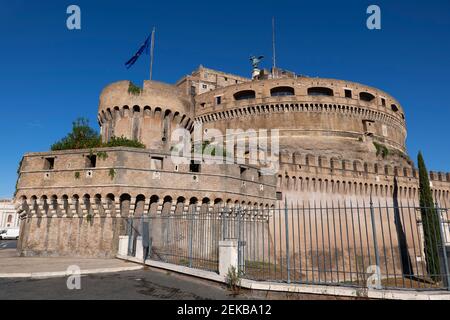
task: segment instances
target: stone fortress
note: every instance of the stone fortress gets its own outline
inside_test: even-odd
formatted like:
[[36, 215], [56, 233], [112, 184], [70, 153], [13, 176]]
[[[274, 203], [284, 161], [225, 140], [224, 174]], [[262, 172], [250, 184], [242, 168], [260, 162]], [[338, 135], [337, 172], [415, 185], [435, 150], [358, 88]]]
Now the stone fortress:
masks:
[[[405, 114], [399, 102], [385, 92], [362, 84], [341, 80], [306, 77], [279, 69], [260, 70], [250, 79], [201, 67], [173, 85], [154, 81], [145, 81], [138, 93], [129, 91], [132, 84], [128, 81], [115, 82], [104, 88], [100, 96], [98, 119], [103, 141], [122, 136], [142, 142], [146, 149], [119, 147], [94, 150], [71, 150], [25, 154], [21, 163], [15, 200], [17, 208], [23, 219], [18, 250], [23, 255], [113, 256], [117, 253], [118, 237], [123, 228], [122, 217], [152, 214], [174, 214], [194, 206], [206, 213], [218, 206], [249, 208], [265, 213], [282, 199], [292, 203], [305, 201], [356, 200], [372, 198], [392, 203], [395, 176], [398, 183], [398, 199], [412, 203], [418, 202], [418, 172], [406, 152], [405, 141], [407, 132]], [[276, 175], [262, 175], [260, 167], [248, 164], [206, 164], [202, 163], [176, 164], [171, 160], [171, 134], [176, 127], [192, 131], [199, 122], [205, 134], [212, 129], [270, 129], [279, 129], [279, 169]], [[450, 173], [429, 172], [435, 199], [445, 205], [450, 204]]]

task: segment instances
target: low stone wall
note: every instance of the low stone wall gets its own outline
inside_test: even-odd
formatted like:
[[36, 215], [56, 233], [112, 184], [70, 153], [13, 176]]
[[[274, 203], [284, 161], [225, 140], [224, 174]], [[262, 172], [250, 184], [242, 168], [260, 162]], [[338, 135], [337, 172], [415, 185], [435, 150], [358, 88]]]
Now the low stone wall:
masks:
[[21, 226], [21, 237], [17, 246], [18, 253], [22, 256], [61, 256], [110, 258], [116, 256], [118, 249], [118, 238], [125, 227], [125, 221], [121, 218], [95, 216], [89, 219], [85, 217], [30, 217], [22, 221]]

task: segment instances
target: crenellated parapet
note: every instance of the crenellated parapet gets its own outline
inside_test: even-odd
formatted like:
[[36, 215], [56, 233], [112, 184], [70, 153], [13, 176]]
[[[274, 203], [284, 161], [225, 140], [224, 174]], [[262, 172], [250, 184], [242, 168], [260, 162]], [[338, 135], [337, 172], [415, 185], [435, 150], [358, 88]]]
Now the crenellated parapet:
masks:
[[114, 136], [118, 137], [123, 136], [130, 139], [137, 140], [145, 144], [147, 148], [155, 148], [168, 149], [170, 140], [171, 132], [177, 128], [184, 128], [190, 131], [193, 125], [193, 108], [190, 99], [181, 90], [174, 86], [154, 81], [144, 81], [144, 85], [142, 89], [129, 90], [131, 85], [129, 81], [119, 81], [108, 86], [101, 92], [98, 116], [98, 121], [101, 128], [101, 133], [103, 141], [108, 141]]
[[[208, 199], [213, 203], [226, 203], [230, 204], [263, 207], [271, 205], [276, 201], [275, 188], [275, 176], [261, 175], [258, 167], [243, 165], [207, 164], [208, 159], [197, 165], [192, 165], [187, 159], [182, 164], [179, 159], [173, 161], [170, 153], [165, 153], [158, 150], [145, 150], [130, 148], [103, 148], [92, 150], [75, 150], [41, 153], [30, 153], [25, 155], [21, 166], [16, 198], [20, 212], [26, 211], [32, 216], [56, 216], [123, 215], [121, 200], [125, 195], [131, 199], [145, 198], [172, 199]], [[47, 165], [51, 158], [52, 167]]]
[[[315, 194], [321, 194], [320, 199], [324, 200], [350, 196], [373, 197], [392, 199], [396, 182], [398, 190], [397, 198], [417, 203], [419, 196], [419, 175], [418, 170], [408, 163], [404, 165], [393, 163], [387, 160], [382, 160], [374, 162], [364, 161], [357, 159], [343, 159], [319, 155], [295, 153], [293, 154], [281, 153], [281, 164], [277, 179], [277, 190], [290, 195], [290, 199], [301, 198], [311, 198]], [[429, 176], [431, 186], [435, 200], [443, 204], [450, 203], [450, 174], [430, 171]]]

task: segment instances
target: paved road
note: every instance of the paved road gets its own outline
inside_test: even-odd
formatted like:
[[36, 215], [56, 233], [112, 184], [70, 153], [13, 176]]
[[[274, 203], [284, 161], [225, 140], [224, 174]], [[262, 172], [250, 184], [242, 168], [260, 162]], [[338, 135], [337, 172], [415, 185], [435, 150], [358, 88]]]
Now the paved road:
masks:
[[[196, 299], [234, 299], [226, 287], [222, 285], [164, 271], [152, 269], [145, 269], [136, 271], [129, 271], [111, 274], [94, 274], [81, 277], [81, 290], [68, 290], [66, 283], [68, 278], [30, 279], [0, 279], [0, 300], [5, 299], [87, 299], [91, 300], [100, 299], [130, 299], [134, 300], [147, 299], [168, 299], [173, 300]], [[245, 299], [245, 296], [239, 296], [240, 299]]]
[[0, 240], [0, 250], [5, 249], [11, 249], [16, 248], [17, 244], [17, 240]]
[[[0, 300], [29, 299], [37, 300], [68, 299], [95, 300], [102, 299], [140, 300], [147, 299], [151, 300], [164, 299], [176, 300], [195, 299], [255, 299], [298, 299], [302, 300], [319, 299], [347, 299], [341, 297], [319, 296], [315, 295], [272, 292], [244, 290], [235, 298], [224, 285], [166, 271], [146, 267], [142, 270], [134, 271], [126, 271], [115, 273], [89, 274], [81, 277], [81, 290], [68, 290], [66, 277], [43, 279], [15, 278], [0, 278]], [[0, 240], [0, 274], [2, 270], [2, 264], [9, 259], [16, 259], [19, 263], [24, 263], [24, 258], [17, 259], [15, 250], [10, 250], [16, 247], [17, 240]], [[55, 259], [59, 261], [64, 258], [53, 258], [53, 262], [48, 262], [45, 271], [56, 266]], [[35, 270], [38, 265], [40, 257], [28, 262]], [[24, 272], [25, 266], [17, 265], [14, 272]], [[123, 264], [123, 261], [117, 260]]]

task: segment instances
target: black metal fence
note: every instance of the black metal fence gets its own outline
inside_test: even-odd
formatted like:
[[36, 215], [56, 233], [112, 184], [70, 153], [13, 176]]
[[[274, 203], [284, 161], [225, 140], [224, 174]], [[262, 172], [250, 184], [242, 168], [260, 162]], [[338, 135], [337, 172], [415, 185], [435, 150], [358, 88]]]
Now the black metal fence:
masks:
[[218, 271], [219, 240], [237, 239], [239, 244], [239, 268], [244, 278], [257, 280], [293, 283], [342, 285], [346, 286], [423, 289], [449, 289], [450, 227], [448, 208], [425, 208], [407, 204], [347, 202], [307, 203], [298, 205], [282, 203], [270, 209], [259, 209], [240, 207], [215, 207], [205, 211], [193, 207], [185, 212], [170, 214], [128, 218], [129, 255], [135, 255], [136, 238], [141, 235], [144, 246], [144, 255], [149, 259], [212, 271]]

